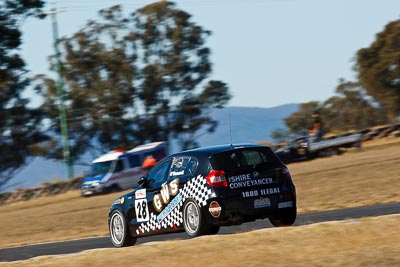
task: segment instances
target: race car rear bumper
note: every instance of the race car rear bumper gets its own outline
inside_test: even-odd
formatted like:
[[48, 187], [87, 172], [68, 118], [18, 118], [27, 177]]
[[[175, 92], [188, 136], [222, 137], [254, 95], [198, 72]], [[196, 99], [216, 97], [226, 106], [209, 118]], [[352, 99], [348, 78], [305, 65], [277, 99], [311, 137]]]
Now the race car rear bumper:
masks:
[[237, 197], [218, 197], [207, 200], [207, 205], [203, 207], [203, 213], [207, 220], [210, 224], [223, 226], [239, 224], [256, 220], [257, 219], [264, 219], [272, 216], [283, 209], [292, 208], [297, 208], [296, 197], [295, 191], [268, 196], [261, 196], [238, 199]]

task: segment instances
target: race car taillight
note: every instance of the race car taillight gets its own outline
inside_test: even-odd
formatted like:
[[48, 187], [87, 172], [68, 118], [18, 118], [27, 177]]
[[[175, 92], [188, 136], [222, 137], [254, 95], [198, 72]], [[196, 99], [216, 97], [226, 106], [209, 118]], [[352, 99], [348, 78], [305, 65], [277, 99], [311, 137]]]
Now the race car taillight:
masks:
[[291, 179], [291, 177], [289, 169], [285, 166], [283, 167], [282, 167], [281, 171], [280, 180], [283, 182], [288, 181], [286, 180]]
[[216, 170], [212, 170], [208, 175], [206, 178], [207, 183], [211, 186], [216, 188], [227, 187], [228, 185], [228, 183], [225, 177], [225, 173], [224, 171]]

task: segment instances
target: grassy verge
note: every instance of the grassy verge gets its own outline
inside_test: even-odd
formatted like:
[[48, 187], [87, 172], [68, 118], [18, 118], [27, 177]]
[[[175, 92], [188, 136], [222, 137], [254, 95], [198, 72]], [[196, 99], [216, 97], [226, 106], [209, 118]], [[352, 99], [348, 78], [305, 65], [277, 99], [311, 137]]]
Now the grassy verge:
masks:
[[361, 152], [348, 153], [338, 157], [318, 159], [317, 160], [293, 164], [289, 165], [297, 187], [297, 191], [299, 198], [299, 208], [300, 212], [327, 210], [394, 202], [400, 202], [400, 191], [395, 188], [400, 188], [400, 173], [397, 166], [400, 166], [400, 142], [388, 145], [386, 144], [375, 146], [375, 149], [370, 148]]
[[[394, 202], [400, 202], [400, 174], [398, 166], [400, 166], [400, 142], [361, 152], [349, 153], [335, 158], [323, 159], [288, 165], [297, 187], [299, 212], [319, 211]], [[0, 248], [33, 243], [60, 240], [64, 240], [108, 234], [107, 225], [108, 210], [113, 200], [122, 193], [86, 198], [79, 197], [79, 192], [75, 191], [60, 195], [49, 197], [45, 197], [33, 200], [0, 207]]]
[[[298, 227], [265, 229], [240, 234], [209, 236], [188, 240], [168, 241], [120, 249], [105, 249], [88, 251], [80, 253], [61, 256], [45, 256], [13, 263], [14, 267], [32, 266], [128, 266], [134, 263], [141, 266], [397, 266], [400, 262], [400, 233], [397, 228], [400, 223], [400, 215], [392, 215], [353, 221], [331, 222]], [[0, 263], [0, 266], [8, 265]]]

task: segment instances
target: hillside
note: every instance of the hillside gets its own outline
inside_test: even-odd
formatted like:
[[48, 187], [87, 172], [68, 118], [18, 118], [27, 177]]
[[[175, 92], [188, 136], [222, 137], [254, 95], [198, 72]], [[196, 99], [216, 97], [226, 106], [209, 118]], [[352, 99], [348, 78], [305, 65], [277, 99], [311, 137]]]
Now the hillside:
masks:
[[240, 143], [257, 142], [263, 140], [271, 140], [270, 136], [271, 132], [278, 128], [283, 128], [284, 124], [283, 119], [296, 111], [299, 105], [297, 104], [289, 104], [271, 108], [259, 108], [237, 107], [231, 107], [213, 110], [211, 116], [218, 121], [218, 126], [215, 132], [211, 134], [206, 134], [200, 137], [199, 139], [201, 146], [215, 145], [220, 144], [230, 143], [230, 129], [231, 127], [232, 141], [234, 143]]

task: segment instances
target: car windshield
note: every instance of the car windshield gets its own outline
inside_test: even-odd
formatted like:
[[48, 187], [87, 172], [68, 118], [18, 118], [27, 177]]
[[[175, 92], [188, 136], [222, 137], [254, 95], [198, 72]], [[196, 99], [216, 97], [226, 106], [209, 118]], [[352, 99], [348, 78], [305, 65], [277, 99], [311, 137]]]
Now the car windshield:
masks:
[[108, 172], [109, 172], [112, 161], [104, 161], [106, 162], [101, 162], [95, 163], [92, 165], [91, 176], [96, 176], [100, 175], [105, 174]]

